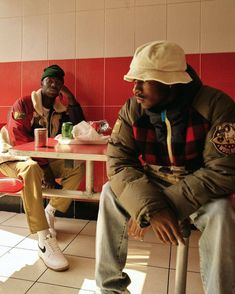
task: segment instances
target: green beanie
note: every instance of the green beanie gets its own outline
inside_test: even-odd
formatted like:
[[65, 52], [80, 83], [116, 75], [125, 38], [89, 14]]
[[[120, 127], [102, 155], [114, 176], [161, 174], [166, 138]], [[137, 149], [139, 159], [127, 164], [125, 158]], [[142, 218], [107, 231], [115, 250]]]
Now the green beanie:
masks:
[[64, 82], [64, 76], [65, 74], [62, 68], [61, 69], [58, 65], [54, 64], [56, 65], [52, 65], [44, 69], [44, 71], [41, 78], [41, 82], [44, 78], [49, 77], [55, 77], [59, 79]]

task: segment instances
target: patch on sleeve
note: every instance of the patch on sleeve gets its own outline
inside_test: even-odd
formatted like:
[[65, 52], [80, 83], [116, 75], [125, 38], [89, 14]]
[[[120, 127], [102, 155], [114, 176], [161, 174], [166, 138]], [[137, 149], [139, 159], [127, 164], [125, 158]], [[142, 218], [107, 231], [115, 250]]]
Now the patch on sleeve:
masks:
[[121, 126], [122, 123], [120, 119], [117, 119], [117, 120], [113, 128], [113, 129], [112, 133], [117, 134], [119, 133]]
[[223, 124], [217, 126], [212, 138], [211, 141], [214, 145], [217, 150], [221, 153], [228, 155], [233, 154], [235, 154], [235, 123], [221, 123]]
[[14, 119], [17, 120], [25, 119], [26, 115], [26, 113], [22, 112], [14, 112], [13, 115]]

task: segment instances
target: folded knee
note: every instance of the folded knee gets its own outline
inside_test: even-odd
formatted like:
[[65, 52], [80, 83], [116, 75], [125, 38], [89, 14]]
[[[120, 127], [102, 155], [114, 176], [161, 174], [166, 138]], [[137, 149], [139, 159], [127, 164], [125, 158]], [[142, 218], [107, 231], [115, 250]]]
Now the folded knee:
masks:
[[40, 167], [38, 163], [32, 160], [30, 160], [27, 164], [22, 172], [23, 179], [24, 178], [29, 177], [33, 180], [34, 177], [42, 177], [43, 175], [42, 169]]

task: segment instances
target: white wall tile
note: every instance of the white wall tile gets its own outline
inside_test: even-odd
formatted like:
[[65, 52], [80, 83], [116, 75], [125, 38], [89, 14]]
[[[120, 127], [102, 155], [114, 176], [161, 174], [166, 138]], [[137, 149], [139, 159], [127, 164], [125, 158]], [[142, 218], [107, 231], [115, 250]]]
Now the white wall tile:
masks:
[[198, 53], [200, 48], [200, 2], [193, 2], [191, 3], [187, 3], [167, 5], [168, 9], [167, 14], [167, 40], [173, 41], [177, 43], [184, 48], [186, 53]]
[[1, 43], [0, 50], [0, 62], [5, 61], [17, 61], [21, 60], [21, 51], [22, 29], [22, 20], [21, 16], [16, 18], [0, 18], [0, 45]]
[[42, 60], [47, 59], [47, 55], [48, 41], [47, 43], [48, 35], [48, 15], [41, 15], [39, 16], [32, 16], [24, 17], [23, 20], [23, 38], [22, 55], [22, 59], [25, 60]]
[[184, 3], [191, 2], [189, 3], [194, 2], [200, 2], [204, 0], [166, 0], [167, 2], [167, 4], [180, 3]]
[[0, 0], [0, 17], [11, 17], [22, 16], [22, 12], [23, 0]]
[[68, 59], [75, 58], [75, 13], [68, 13], [66, 14], [53, 14], [49, 16], [49, 34], [48, 59]]
[[126, 8], [133, 7], [135, 3], [135, 1], [134, 0], [106, 0], [105, 3], [105, 7], [108, 8]]
[[76, 0], [50, 0], [50, 13], [61, 13], [74, 12], [75, 10]]
[[132, 56], [134, 52], [134, 8], [122, 8], [118, 9], [114, 9], [106, 10], [105, 29], [105, 56], [108, 57], [128, 56]]
[[145, 43], [156, 40], [162, 40], [166, 39], [166, 5], [154, 5], [156, 6], [136, 7], [135, 14], [135, 47], [137, 47]]
[[167, 2], [167, 0], [135, 0], [135, 5], [138, 6], [153, 5], [166, 4]]
[[23, 15], [31, 15], [48, 14], [49, 12], [49, 0], [23, 0]]
[[235, 0], [225, 0], [221, 1], [219, 0], [217, 1], [213, 1], [203, 2], [201, 5], [201, 48], [202, 52], [235, 52]]
[[104, 57], [104, 20], [105, 14], [104, 16], [104, 11], [100, 10], [93, 11], [85, 11], [77, 13], [77, 17], [76, 24], [77, 27], [76, 32], [76, 58], [87, 58]]
[[105, 5], [105, 0], [76, 0], [76, 10], [80, 11], [81, 10], [97, 10], [104, 9]]

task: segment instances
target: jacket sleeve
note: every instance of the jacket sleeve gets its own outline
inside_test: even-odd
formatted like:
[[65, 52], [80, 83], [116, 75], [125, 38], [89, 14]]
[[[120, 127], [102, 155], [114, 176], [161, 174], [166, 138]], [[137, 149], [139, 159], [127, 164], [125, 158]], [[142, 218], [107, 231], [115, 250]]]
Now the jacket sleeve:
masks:
[[[32, 118], [33, 108], [29, 108], [31, 107], [26, 103], [24, 99], [22, 98], [23, 99], [19, 99], [14, 103], [8, 119], [7, 127], [11, 143], [13, 146], [18, 145], [29, 142], [34, 141], [34, 136], [32, 132], [31, 120]], [[40, 166], [46, 165], [48, 164], [48, 160], [44, 158], [33, 158], [33, 160], [37, 161]]]
[[19, 145], [25, 143], [30, 142], [34, 140], [31, 127], [30, 116], [27, 105], [28, 104], [24, 102], [24, 99], [18, 99], [13, 105], [8, 119], [7, 126], [12, 146], [13, 145]]
[[78, 103], [74, 105], [69, 105], [68, 108], [67, 112], [69, 117], [69, 121], [70, 121], [75, 125], [80, 122], [86, 119], [85, 118], [85, 117], [82, 109], [79, 103]]
[[133, 218], [143, 227], [149, 225], [150, 217], [157, 212], [169, 206], [166, 198], [161, 191], [161, 189], [154, 184], [146, 175], [139, 159], [139, 155], [137, 147], [134, 140], [130, 110], [131, 98], [124, 106], [119, 113], [119, 117], [113, 129], [107, 152], [108, 157], [107, 166], [107, 170], [112, 190], [122, 205], [130, 215]]
[[221, 153], [212, 141], [215, 131], [224, 123], [228, 123], [229, 125], [233, 125], [233, 137], [230, 146], [234, 145], [235, 137], [235, 105], [231, 98], [219, 91], [215, 92], [213, 98], [206, 106], [207, 96], [208, 92], [207, 91], [200, 97], [203, 105], [202, 112], [207, 112], [206, 116], [207, 116], [211, 124], [211, 127], [206, 138], [203, 156], [204, 158], [204, 167], [197, 170], [194, 173], [187, 176], [182, 180], [176, 184], [164, 189], [164, 192], [169, 198], [174, 205], [180, 219], [183, 219], [193, 213], [204, 204], [214, 199], [226, 197], [235, 192], [235, 148], [229, 152]]

